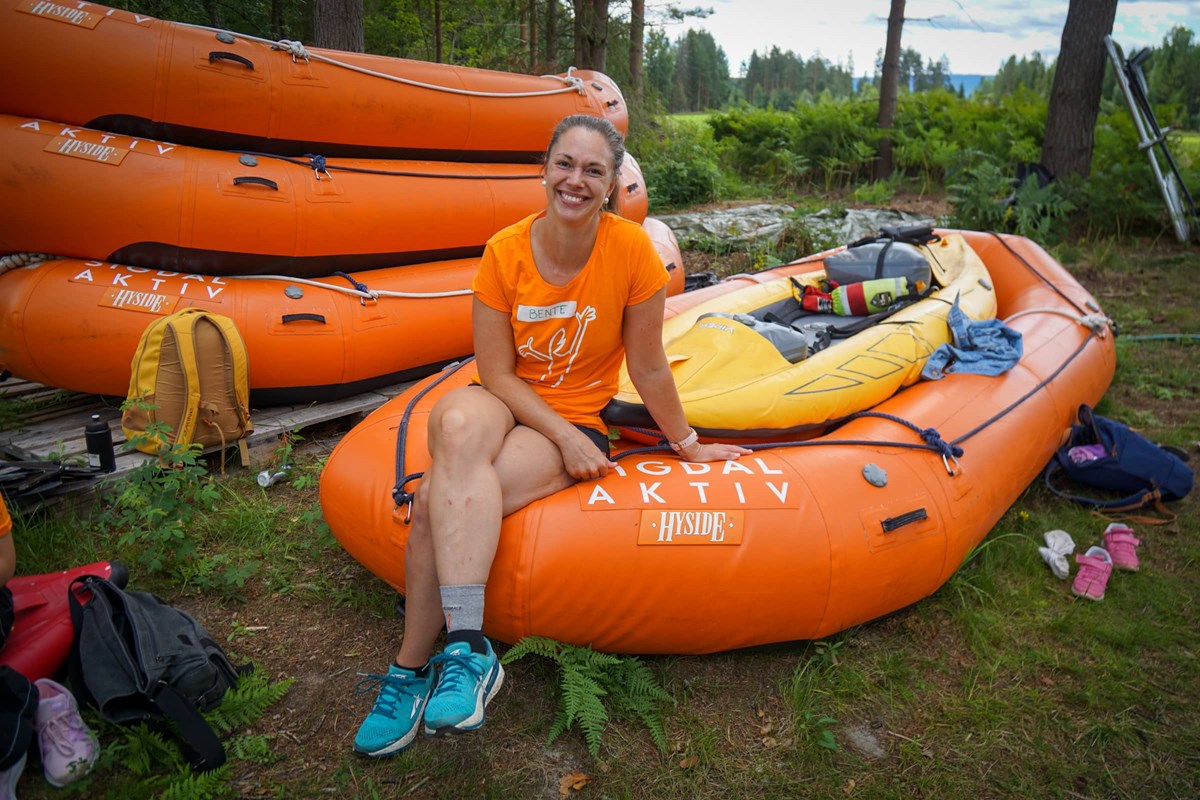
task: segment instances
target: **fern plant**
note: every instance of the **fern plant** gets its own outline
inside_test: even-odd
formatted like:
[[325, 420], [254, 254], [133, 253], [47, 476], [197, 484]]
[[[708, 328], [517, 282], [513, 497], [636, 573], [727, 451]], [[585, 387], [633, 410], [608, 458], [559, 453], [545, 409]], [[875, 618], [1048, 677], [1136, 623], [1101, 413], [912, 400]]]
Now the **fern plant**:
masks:
[[652, 739], [660, 751], [666, 751], [667, 743], [661, 711], [663, 703], [674, 702], [646, 664], [636, 657], [600, 653], [590, 648], [569, 645], [544, 637], [525, 637], [504, 655], [503, 662], [509, 664], [530, 654], [538, 655], [553, 661], [559, 669], [560, 707], [548, 736], [548, 744], [575, 725], [582, 731], [589, 751], [593, 757], [598, 756], [603, 732], [611, 718], [640, 720], [648, 729]]
[[[228, 763], [217, 769], [199, 774], [191, 769], [176, 743], [144, 725], [120, 726], [89, 715], [89, 721], [105, 744], [96, 771], [78, 784], [85, 792], [94, 781], [104, 781], [107, 786], [114, 780], [121, 781], [117, 792], [123, 798], [171, 798], [175, 800], [211, 800], [232, 796], [233, 764], [238, 761], [264, 765], [275, 760], [270, 734], [243, 734], [230, 737], [224, 742]], [[258, 720], [268, 708], [282, 699], [294, 682], [290, 679], [272, 682], [264, 672], [257, 670], [240, 677], [237, 688], [227, 693], [219, 706], [202, 714], [218, 733], [225, 735], [248, 726]]]

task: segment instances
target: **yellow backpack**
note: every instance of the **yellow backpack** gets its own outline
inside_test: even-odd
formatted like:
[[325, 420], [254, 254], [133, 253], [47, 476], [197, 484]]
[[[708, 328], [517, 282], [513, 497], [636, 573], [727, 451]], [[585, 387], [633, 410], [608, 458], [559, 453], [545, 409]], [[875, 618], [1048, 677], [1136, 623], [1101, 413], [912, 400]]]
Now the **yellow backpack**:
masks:
[[136, 448], [153, 456], [174, 444], [197, 443], [204, 447], [222, 445], [243, 439], [254, 429], [249, 417], [248, 360], [243, 341], [232, 319], [192, 306], [163, 317], [150, 324], [144, 332], [133, 357], [128, 399], [142, 402], [127, 402], [122, 418], [122, 428], [127, 438], [146, 433], [149, 423], [162, 422], [172, 429], [167, 437], [153, 433]]

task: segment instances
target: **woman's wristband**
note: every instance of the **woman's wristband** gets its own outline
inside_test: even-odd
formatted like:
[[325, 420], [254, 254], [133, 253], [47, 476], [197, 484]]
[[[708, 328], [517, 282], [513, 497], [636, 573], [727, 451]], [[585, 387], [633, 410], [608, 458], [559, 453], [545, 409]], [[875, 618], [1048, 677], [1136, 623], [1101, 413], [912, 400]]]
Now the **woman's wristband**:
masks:
[[699, 438], [697, 433], [693, 428], [689, 428], [689, 434], [681, 440], [677, 442], [673, 441], [669, 442], [670, 446], [676, 453], [683, 454], [683, 452], [697, 443]]

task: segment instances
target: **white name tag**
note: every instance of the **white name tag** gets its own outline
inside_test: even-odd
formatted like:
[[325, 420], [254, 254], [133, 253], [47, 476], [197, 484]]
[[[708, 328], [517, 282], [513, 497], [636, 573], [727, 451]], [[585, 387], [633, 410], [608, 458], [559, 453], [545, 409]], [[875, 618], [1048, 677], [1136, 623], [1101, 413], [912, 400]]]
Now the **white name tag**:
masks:
[[571, 319], [575, 314], [577, 305], [574, 300], [547, 306], [528, 306], [519, 304], [517, 310], [517, 320], [523, 322], [535, 322], [559, 319]]

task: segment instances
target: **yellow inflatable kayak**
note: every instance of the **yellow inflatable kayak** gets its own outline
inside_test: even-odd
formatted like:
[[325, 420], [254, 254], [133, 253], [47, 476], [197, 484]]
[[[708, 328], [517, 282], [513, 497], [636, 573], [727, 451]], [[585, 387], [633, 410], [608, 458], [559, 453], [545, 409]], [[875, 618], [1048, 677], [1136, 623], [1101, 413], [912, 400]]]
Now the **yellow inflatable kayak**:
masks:
[[[827, 277], [823, 261], [813, 261], [814, 271], [796, 274], [795, 264], [757, 275], [758, 283], [698, 302], [665, 322], [663, 334], [668, 358], [689, 423], [703, 436], [734, 438], [793, 437], [818, 432], [827, 425], [879, 403], [917, 381], [928, 357], [951, 338], [946, 316], [956, 299], [965, 316], [974, 320], [995, 318], [996, 297], [986, 266], [961, 236], [952, 233], [919, 249], [929, 262], [933, 278], [932, 290], [890, 315], [850, 317], [804, 312], [797, 297], [804, 287], [820, 287]], [[634, 428], [653, 424], [625, 371], [619, 393], [606, 410], [605, 419], [616, 427]]]

